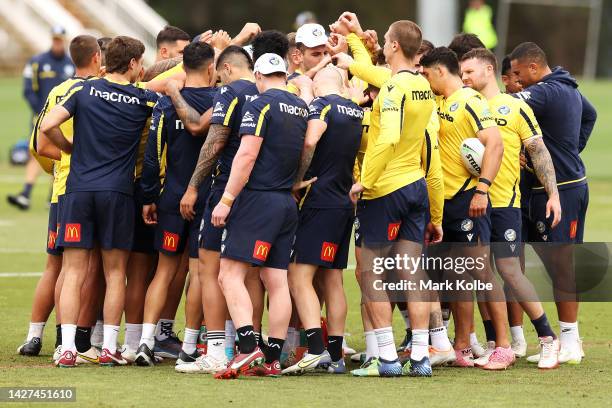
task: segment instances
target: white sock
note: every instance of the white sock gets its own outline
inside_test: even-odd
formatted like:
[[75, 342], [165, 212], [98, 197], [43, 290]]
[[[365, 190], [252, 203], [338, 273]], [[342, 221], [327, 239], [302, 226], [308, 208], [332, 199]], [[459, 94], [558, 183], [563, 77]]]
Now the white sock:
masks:
[[174, 320], [166, 319], [159, 319], [158, 324], [157, 322], [155, 333], [155, 337], [158, 341], [162, 341], [168, 338], [173, 333]]
[[142, 329], [143, 325], [139, 324], [125, 323], [125, 337], [124, 342], [128, 347], [134, 351], [136, 351], [139, 345], [139, 341], [141, 337], [142, 333]]
[[398, 359], [392, 328], [393, 327], [387, 327], [383, 328], [377, 329], [374, 330], [379, 351], [380, 358], [389, 361], [394, 361]]
[[400, 313], [404, 321], [406, 329], [410, 329], [410, 322], [408, 310], [401, 310]]
[[225, 325], [225, 347], [228, 348], [235, 348], [236, 329], [234, 325], [232, 320], [226, 320]]
[[289, 354], [294, 346], [293, 345], [294, 334], [296, 330], [292, 327], [288, 327], [287, 334], [287, 338], [283, 346], [282, 353], [283, 354]]
[[479, 344], [479, 342], [475, 332], [471, 332], [473, 333], [470, 333], [470, 345]]
[[75, 339], [76, 331], [76, 324], [61, 324], [62, 338], [62, 352], [69, 350], [76, 353]]
[[222, 360], [226, 357], [225, 350], [225, 331], [221, 330], [212, 330], [207, 332], [208, 339], [207, 348], [207, 355], [211, 355], [213, 357], [218, 360]]
[[365, 332], [366, 352], [366, 360], [373, 357], [376, 358], [380, 355], [377, 342], [376, 337], [374, 330]]
[[560, 331], [560, 336], [559, 336], [561, 347], [574, 347], [580, 340], [578, 328], [578, 322], [571, 323], [559, 321]]
[[142, 332], [140, 340], [139, 345], [146, 344], [152, 351], [155, 343], [155, 335], [156, 325], [151, 323], [143, 323], [142, 328]]
[[37, 337], [41, 339], [42, 342], [43, 332], [46, 322], [30, 322], [29, 325], [29, 329], [26, 341], [30, 341], [32, 338]]
[[423, 357], [429, 357], [429, 329], [417, 329], [419, 330], [412, 329], [412, 345], [410, 358], [415, 361], [419, 361], [423, 359]]
[[114, 325], [108, 325], [106, 323], [103, 327], [104, 335], [103, 345], [103, 349], [107, 349], [113, 355], [116, 351], [117, 342], [120, 326]]
[[97, 320], [92, 332], [90, 340], [92, 344], [100, 345], [103, 341], [103, 324], [104, 326], [103, 320]]
[[185, 332], [183, 341], [182, 346], [182, 351], [189, 355], [195, 352], [199, 334], [199, 329], [195, 329], [185, 328]]
[[[446, 327], [442, 326], [437, 328], [431, 329], [429, 330], [432, 346], [437, 349], [442, 351], [452, 349], [452, 346], [449, 339]], [[413, 331], [413, 339], [414, 337], [414, 329]]]
[[524, 335], [523, 327], [521, 326], [511, 326], [510, 329], [511, 336], [513, 340], [513, 342], [518, 342], [525, 343], [526, 341]]

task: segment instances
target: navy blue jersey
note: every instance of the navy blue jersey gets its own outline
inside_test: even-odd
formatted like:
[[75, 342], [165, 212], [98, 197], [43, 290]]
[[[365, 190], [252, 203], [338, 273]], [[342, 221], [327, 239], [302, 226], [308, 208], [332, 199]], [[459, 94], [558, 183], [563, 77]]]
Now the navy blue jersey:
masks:
[[309, 169], [306, 174], [306, 180], [316, 176], [318, 180], [309, 187], [301, 205], [304, 208], [352, 208], [349, 194], [353, 181], [353, 169], [356, 156], [360, 146], [362, 131], [363, 110], [352, 101], [338, 95], [329, 95], [313, 99], [309, 107], [309, 120], [321, 120], [327, 122], [327, 127], [318, 143]]
[[142, 131], [159, 94], [138, 87], [134, 84], [113, 82], [108, 79], [102, 78], [89, 80], [75, 85], [68, 92], [60, 103], [74, 118], [74, 134], [72, 154], [66, 192], [83, 191], [114, 191], [132, 195], [134, 186], [134, 171], [137, 151]]
[[246, 79], [240, 79], [220, 88], [214, 98], [214, 108], [211, 121], [211, 124], [219, 124], [230, 128], [230, 133], [227, 142], [220, 155], [215, 171], [213, 172], [215, 188], [224, 188], [229, 176], [233, 160], [240, 144], [240, 134], [239, 132], [242, 119], [241, 113], [245, 103], [250, 100], [259, 93], [254, 82]]
[[[543, 140], [551, 155], [559, 188], [569, 188], [586, 183], [585, 167], [579, 155], [584, 148], [595, 124], [596, 112], [592, 105], [581, 94], [578, 90], [578, 85], [568, 72], [560, 67], [555, 67], [550, 74], [544, 77], [540, 82], [525, 89], [514, 96], [524, 100], [532, 108], [543, 134]], [[533, 189], [543, 191], [543, 188], [537, 179], [532, 177]]]
[[[199, 154], [205, 138], [201, 137], [195, 137], [185, 129], [169, 97], [164, 96], [160, 98], [154, 109], [153, 118], [148, 140], [154, 140], [154, 144], [165, 142], [167, 147], [166, 160], [166, 172], [164, 186], [158, 201], [158, 207], [163, 210], [169, 212], [179, 213], [181, 199], [187, 188], [198, 160]], [[208, 87], [200, 88], [191, 88], [185, 87], [180, 92], [183, 98], [191, 106], [201, 115], [212, 107], [213, 99], [216, 89]], [[157, 149], [153, 150], [153, 157], [151, 157], [151, 149], [146, 150], [144, 163], [142, 185], [145, 192], [145, 202], [150, 201], [152, 191], [159, 191], [159, 173], [156, 166], [150, 167], [150, 163], [158, 163]], [[206, 193], [210, 185], [210, 177], [200, 185], [197, 207], [202, 205], [206, 198]]]
[[290, 191], [294, 183], [302, 150], [307, 123], [308, 107], [303, 100], [285, 90], [272, 88], [268, 90], [245, 104], [242, 114], [242, 121], [240, 129], [240, 135], [251, 135], [258, 136], [264, 139], [255, 164], [246, 187], [253, 190], [282, 191]]
[[70, 57], [66, 54], [59, 56], [54, 55], [51, 51], [46, 51], [31, 58], [26, 65], [23, 72], [24, 84], [24, 95], [34, 114], [38, 114], [42, 109], [49, 93], [52, 89], [74, 75], [75, 69]]

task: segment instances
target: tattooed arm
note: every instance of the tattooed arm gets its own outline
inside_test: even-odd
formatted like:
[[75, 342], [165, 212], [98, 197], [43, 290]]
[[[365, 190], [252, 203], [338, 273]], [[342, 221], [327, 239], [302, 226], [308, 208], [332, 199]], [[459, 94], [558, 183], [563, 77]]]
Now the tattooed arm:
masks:
[[546, 217], [549, 218], [551, 211], [554, 216], [552, 227], [555, 227], [561, 219], [561, 208], [555, 172], [551, 157], [549, 152], [545, 145], [542, 137], [537, 137], [529, 139], [525, 143], [525, 147], [532, 161], [534, 172], [543, 186], [548, 196], [548, 201], [546, 207]]
[[297, 191], [306, 187], [316, 181], [316, 177], [309, 180], [304, 180], [304, 177], [311, 163], [318, 143], [321, 137], [327, 128], [327, 124], [324, 120], [316, 119], [309, 120], [304, 142], [304, 145], [301, 156], [300, 163], [297, 173], [293, 191]]
[[144, 74], [143, 81], [146, 82], [150, 81], [159, 75], [167, 71], [182, 62], [182, 57], [176, 57], [174, 58], [160, 61], [156, 63], [147, 69]]
[[188, 220], [192, 220], [195, 215], [194, 207], [198, 196], [198, 189], [203, 180], [210, 174], [215, 163], [221, 151], [225, 146], [229, 137], [230, 132], [230, 128], [219, 124], [212, 124], [205, 141], [201, 149], [198, 161], [186, 192], [182, 198], [180, 204], [180, 212], [184, 219]]
[[208, 111], [201, 115], [185, 101], [185, 99], [181, 96], [179, 87], [177, 82], [170, 80], [166, 86], [166, 94], [171, 98], [177, 114], [187, 130], [194, 136], [198, 136], [205, 135], [208, 131], [210, 124], [211, 115], [212, 111]]

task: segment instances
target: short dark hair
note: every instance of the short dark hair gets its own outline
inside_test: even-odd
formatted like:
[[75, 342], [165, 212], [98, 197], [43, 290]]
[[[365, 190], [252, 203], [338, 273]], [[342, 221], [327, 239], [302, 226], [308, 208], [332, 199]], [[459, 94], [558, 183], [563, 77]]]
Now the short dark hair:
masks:
[[177, 27], [169, 25], [166, 25], [158, 34], [156, 38], [156, 43], [158, 50], [162, 44], [174, 42], [179, 40], [190, 41], [191, 39], [188, 33]]
[[192, 42], [185, 47], [183, 51], [183, 64], [185, 69], [192, 71], [199, 70], [210, 64], [214, 59], [214, 50], [212, 46], [204, 42]]
[[422, 33], [420, 27], [414, 22], [407, 20], [401, 20], [393, 22], [389, 28], [389, 36], [392, 41], [397, 41], [403, 54], [407, 58], [413, 58], [417, 55], [422, 43]]
[[460, 33], [455, 36], [451, 42], [448, 47], [456, 53], [458, 59], [461, 60], [464, 54], [475, 48], [486, 48], [483, 42], [479, 39], [477, 35], [470, 33]]
[[253, 62], [250, 56], [247, 51], [243, 48], [235, 45], [231, 45], [224, 49], [218, 57], [216, 64], [216, 69], [220, 69], [223, 64], [230, 61], [240, 61], [244, 63], [249, 69], [253, 70]]
[[429, 41], [425, 39], [422, 39], [422, 42], [420, 47], [417, 53], [417, 55], [425, 55], [435, 48], [432, 42]]
[[460, 74], [459, 62], [458, 61], [457, 56], [454, 51], [449, 48], [445, 47], [438, 47], [433, 49], [427, 54], [422, 57], [420, 61], [420, 65], [427, 68], [437, 65], [441, 65], [447, 68], [448, 71], [453, 75], [459, 76]]
[[494, 72], [496, 73], [498, 68], [497, 67], [497, 59], [495, 55], [490, 51], [484, 48], [477, 48], [473, 49], [462, 56], [461, 61], [463, 61], [474, 58], [485, 62], [493, 66]]
[[112, 73], [116, 72], [122, 74], [128, 71], [130, 62], [132, 59], [139, 60], [144, 53], [145, 47], [143, 43], [137, 39], [126, 36], [116, 36], [108, 45], [106, 55], [106, 68], [108, 73]]
[[100, 48], [101, 54], [101, 65], [106, 65], [106, 60], [105, 58], [108, 45], [112, 40], [112, 38], [108, 37], [102, 37], [97, 39], [97, 42]]
[[289, 42], [286, 35], [279, 31], [275, 30], [266, 30], [257, 35], [252, 42], [253, 52], [253, 61], [255, 61], [262, 55], [266, 53], [273, 53], [285, 58], [286, 58], [289, 48]]
[[82, 68], [86, 67], [91, 63], [91, 59], [100, 49], [96, 38], [90, 35], [79, 35], [71, 40], [69, 48], [70, 56], [74, 64], [78, 68]]
[[514, 48], [514, 49], [510, 55], [510, 60], [517, 60], [521, 61], [526, 60], [529, 62], [534, 62], [542, 66], [548, 65], [547, 58], [545, 52], [536, 44], [532, 42], [523, 42]]
[[506, 55], [502, 61], [501, 68], [501, 75], [509, 75], [511, 70], [511, 60], [509, 55]]

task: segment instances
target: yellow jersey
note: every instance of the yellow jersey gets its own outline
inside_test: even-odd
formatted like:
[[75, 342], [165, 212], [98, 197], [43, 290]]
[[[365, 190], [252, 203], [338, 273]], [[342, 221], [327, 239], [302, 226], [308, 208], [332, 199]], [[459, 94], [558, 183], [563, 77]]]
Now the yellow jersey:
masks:
[[365, 153], [361, 175], [361, 183], [364, 188], [362, 199], [375, 199], [391, 193], [423, 177], [424, 173], [421, 166], [421, 154], [425, 136], [425, 130], [435, 106], [428, 81], [418, 73], [409, 71], [400, 71], [393, 76], [382, 86], [379, 94], [374, 102], [371, 114], [368, 145]]
[[440, 122], [439, 141], [440, 152], [444, 177], [444, 191], [445, 199], [452, 199], [457, 193], [476, 186], [478, 179], [470, 174], [463, 164], [460, 153], [460, 146], [464, 139], [477, 137], [478, 132], [484, 129], [497, 126], [486, 100], [479, 92], [467, 87], [462, 87], [447, 98], [441, 97], [436, 97], [438, 117]]
[[443, 174], [438, 140], [439, 122], [436, 110], [434, 109], [431, 116], [425, 131], [425, 142], [422, 149], [421, 156], [421, 164], [425, 177], [427, 186], [430, 210], [430, 221], [435, 225], [441, 225], [443, 216], [444, 192]]
[[359, 149], [356, 157], [355, 164], [353, 170], [353, 180], [356, 181], [360, 180], [363, 161], [367, 147], [369, 130], [370, 126], [370, 121], [371, 109], [364, 109], [364, 115], [362, 121], [362, 135]]
[[520, 175], [520, 167], [519, 156], [523, 142], [535, 137], [540, 137], [541, 133], [540, 128], [532, 110], [523, 100], [515, 98], [507, 94], [501, 93], [488, 101], [491, 110], [501, 134], [504, 147], [503, 159], [498, 173], [488, 193], [493, 208], [506, 207], [520, 208], [520, 191], [519, 187]]

